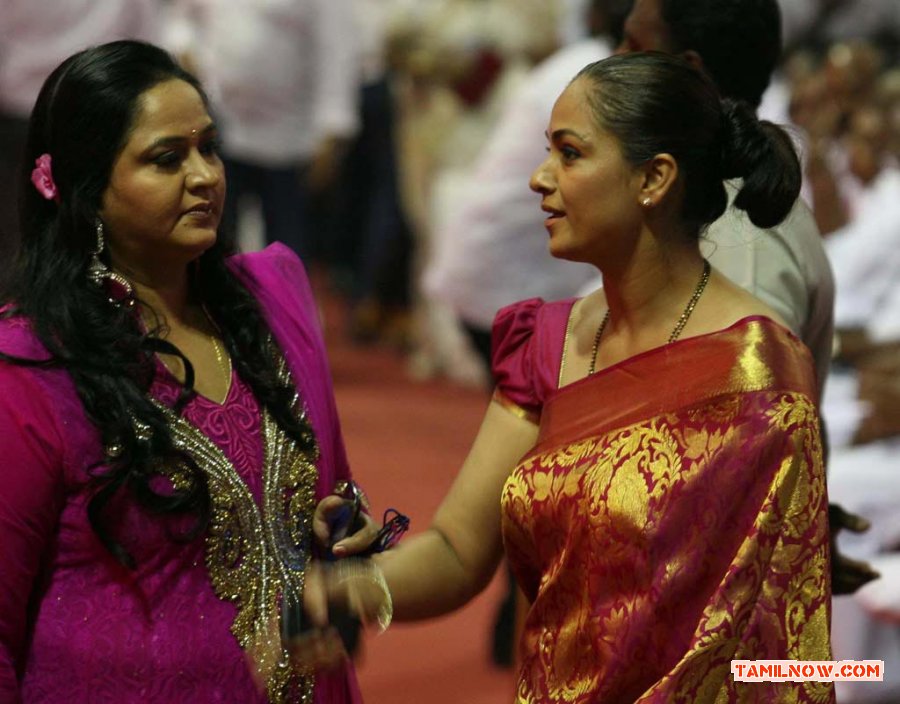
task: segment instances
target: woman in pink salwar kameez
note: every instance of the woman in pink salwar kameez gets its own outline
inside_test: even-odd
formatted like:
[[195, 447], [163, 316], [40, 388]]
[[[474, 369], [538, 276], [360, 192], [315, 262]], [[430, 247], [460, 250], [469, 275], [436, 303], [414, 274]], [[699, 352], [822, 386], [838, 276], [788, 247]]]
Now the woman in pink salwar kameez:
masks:
[[[0, 316], [0, 701], [12, 704], [279, 702], [314, 704], [353, 704], [361, 701], [350, 662], [318, 675], [290, 661], [280, 627], [289, 599], [300, 600], [308, 564], [321, 553], [322, 521], [313, 523], [316, 507], [341, 480], [350, 481], [316, 309], [300, 260], [281, 244], [253, 254], [230, 256], [216, 234], [226, 188], [215, 128], [201, 86], [165, 52], [150, 45], [125, 40], [85, 50], [67, 60], [47, 79], [32, 115], [22, 183], [22, 252], [14, 285]], [[373, 538], [368, 526], [348, 544]]]

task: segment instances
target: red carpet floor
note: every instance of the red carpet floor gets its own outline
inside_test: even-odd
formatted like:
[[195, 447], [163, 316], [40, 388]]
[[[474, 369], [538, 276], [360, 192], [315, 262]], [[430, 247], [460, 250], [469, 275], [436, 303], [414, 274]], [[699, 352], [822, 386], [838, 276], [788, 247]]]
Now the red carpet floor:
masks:
[[[349, 346], [335, 331], [335, 318], [329, 309], [328, 341], [338, 406], [349, 456], [357, 480], [365, 487], [376, 515], [388, 507], [396, 507], [411, 517], [411, 534], [426, 529], [438, 504], [451, 483], [474, 438], [487, 402], [484, 394], [438, 382], [413, 382], [407, 378], [401, 356], [382, 350]], [[512, 701], [513, 679], [511, 672], [492, 667], [489, 657], [489, 631], [495, 608], [503, 593], [502, 580], [496, 579], [488, 589], [465, 608], [449, 616], [417, 624], [394, 624], [385, 635], [369, 637], [356, 667], [366, 704], [503, 704]]]

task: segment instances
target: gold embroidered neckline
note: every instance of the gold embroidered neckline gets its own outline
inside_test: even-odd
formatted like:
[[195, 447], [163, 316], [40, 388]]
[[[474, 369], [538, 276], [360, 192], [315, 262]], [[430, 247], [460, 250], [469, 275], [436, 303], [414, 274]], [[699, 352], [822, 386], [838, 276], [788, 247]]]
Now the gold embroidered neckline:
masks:
[[[260, 408], [264, 456], [262, 508], [257, 504], [248, 487], [221, 449], [189, 421], [157, 402], [169, 422], [175, 447], [191, 456], [205, 474], [208, 482], [212, 507], [212, 516], [206, 539], [205, 561], [213, 588], [218, 597], [235, 605], [238, 612], [230, 628], [243, 650], [253, 654], [260, 674], [266, 683], [269, 700], [274, 703], [289, 701], [288, 696], [304, 704], [313, 702], [313, 674], [293, 669], [281, 642], [280, 630], [281, 608], [285, 593], [302, 602], [305, 569], [311, 556], [311, 520], [315, 506], [318, 448], [314, 437], [310, 437], [312, 449], [305, 451], [284, 433], [266, 409]], [[183, 469], [175, 468], [168, 473], [177, 488], [189, 480]], [[278, 353], [279, 381], [291, 383], [290, 373], [283, 357]], [[298, 393], [294, 398], [294, 411], [302, 417], [301, 403]]]

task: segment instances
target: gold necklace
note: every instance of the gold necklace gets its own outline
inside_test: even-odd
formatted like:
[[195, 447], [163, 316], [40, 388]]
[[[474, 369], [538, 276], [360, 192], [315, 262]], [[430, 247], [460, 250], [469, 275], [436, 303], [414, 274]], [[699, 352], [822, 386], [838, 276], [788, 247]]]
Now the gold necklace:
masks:
[[218, 339], [214, 335], [209, 335], [213, 345], [216, 359], [219, 367], [224, 376], [225, 384], [226, 389], [229, 386], [232, 374], [231, 358], [227, 353]]
[[[213, 333], [209, 337], [213, 345], [214, 351], [218, 366], [224, 377], [226, 391], [230, 386], [232, 373], [233, 372], [231, 358], [217, 337]], [[216, 323], [205, 304], [201, 304], [201, 308], [206, 318], [213, 330], [221, 334], [220, 328]]]
[[[695, 307], [709, 280], [711, 269], [709, 262], [704, 259], [703, 271], [697, 286], [668, 339], [668, 343], [674, 342], [680, 335]], [[588, 375], [594, 374], [601, 337], [610, 317], [610, 312], [608, 308], [595, 334], [592, 350]]]

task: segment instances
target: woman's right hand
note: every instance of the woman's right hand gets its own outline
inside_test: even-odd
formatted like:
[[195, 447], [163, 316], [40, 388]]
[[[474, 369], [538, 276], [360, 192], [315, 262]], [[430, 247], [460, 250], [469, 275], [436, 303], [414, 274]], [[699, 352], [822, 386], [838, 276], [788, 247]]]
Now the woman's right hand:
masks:
[[359, 514], [357, 520], [358, 526], [355, 531], [332, 544], [334, 537], [332, 533], [336, 518], [346, 507], [347, 499], [338, 494], [331, 494], [320, 501], [315, 510], [313, 518], [313, 532], [318, 542], [323, 548], [330, 549], [335, 557], [342, 558], [363, 553], [373, 544], [379, 532], [380, 528], [371, 517], [362, 510]]

